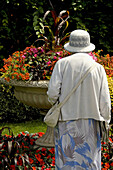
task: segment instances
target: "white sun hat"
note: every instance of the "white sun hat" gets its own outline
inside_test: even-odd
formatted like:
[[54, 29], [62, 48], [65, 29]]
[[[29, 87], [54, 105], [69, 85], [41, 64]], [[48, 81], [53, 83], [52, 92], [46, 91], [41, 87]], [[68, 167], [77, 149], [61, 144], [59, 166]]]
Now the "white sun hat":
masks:
[[90, 52], [94, 50], [95, 49], [95, 45], [91, 43], [90, 42], [90, 36], [88, 32], [87, 31], [78, 29], [79, 30], [76, 30], [72, 31], [70, 35], [69, 42], [64, 45], [65, 50], [69, 51], [70, 52]]

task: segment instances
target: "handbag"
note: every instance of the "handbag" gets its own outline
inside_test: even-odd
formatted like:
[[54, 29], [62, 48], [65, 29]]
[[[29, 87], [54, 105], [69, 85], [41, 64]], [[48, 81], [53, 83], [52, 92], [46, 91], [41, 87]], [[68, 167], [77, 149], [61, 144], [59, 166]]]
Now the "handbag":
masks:
[[60, 113], [61, 108], [73, 93], [83, 81], [85, 79], [89, 72], [91, 72], [91, 71], [96, 65], [97, 64], [93, 64], [86, 72], [85, 74], [80, 80], [77, 84], [66, 97], [63, 102], [58, 103], [58, 101], [55, 103], [47, 113], [44, 118], [44, 122], [49, 126], [51, 127], [55, 127], [56, 126], [59, 119]]

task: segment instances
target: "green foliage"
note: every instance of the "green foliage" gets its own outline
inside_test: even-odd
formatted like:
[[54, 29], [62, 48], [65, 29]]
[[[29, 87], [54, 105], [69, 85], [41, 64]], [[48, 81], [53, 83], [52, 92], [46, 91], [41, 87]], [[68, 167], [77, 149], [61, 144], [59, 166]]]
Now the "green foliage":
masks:
[[[21, 50], [30, 45], [36, 40], [36, 36], [33, 27], [33, 14], [37, 8], [41, 9], [40, 5], [43, 5], [44, 2], [37, 2], [37, 0], [31, 0], [33, 1], [27, 0], [8, 0], [1, 0], [0, 3], [0, 44], [0, 52], [1, 50], [0, 58], [1, 56], [1, 55], [7, 58], [8, 56], [8, 55], [17, 50]], [[40, 9], [39, 12], [41, 11]], [[38, 6], [40, 7], [37, 7]]]
[[[43, 119], [34, 119], [36, 120], [32, 120], [23, 122], [19, 122], [15, 123], [16, 122], [7, 123], [6, 121], [1, 123], [0, 124], [0, 129], [3, 127], [8, 127], [13, 130], [13, 133], [15, 136], [21, 132], [28, 131], [30, 133], [44, 132], [45, 133], [47, 129], [47, 125], [41, 120]], [[8, 134], [8, 130], [6, 129], [5, 128], [2, 134], [3, 135]]]
[[[39, 33], [43, 33], [42, 30], [43, 25], [42, 24], [42, 20], [44, 13], [48, 10], [52, 10], [52, 5], [50, 5], [50, 0], [36, 1], [38, 0], [18, 0], [1, 0], [0, 3], [0, 68], [2, 65], [2, 58], [6, 57], [13, 52], [18, 50], [22, 50], [27, 46], [31, 45], [36, 40]], [[67, 32], [69, 32], [79, 28], [88, 30], [90, 33], [92, 42], [96, 45], [97, 51], [98, 49], [102, 49], [107, 53], [113, 53], [111, 45], [113, 42], [112, 32], [113, 28], [112, 22], [113, 14], [112, 9], [113, 5], [113, 1], [97, 0], [88, 1], [82, 0], [73, 0], [69, 1], [65, 0], [59, 0], [55, 1], [51, 0], [52, 3], [57, 15], [58, 15], [60, 11], [64, 10], [68, 10], [70, 13], [69, 26], [67, 30]], [[53, 25], [53, 20], [51, 19], [49, 24]], [[36, 34], [35, 32], [37, 32], [37, 35]]]
[[54, 50], [57, 45], [60, 46], [58, 45], [63, 45], [65, 44], [61, 44], [65, 42], [66, 38], [69, 38], [69, 35], [64, 35], [64, 33], [68, 27], [68, 24], [69, 26], [67, 19], [68, 21], [69, 15], [69, 11], [65, 10], [60, 11], [58, 17], [57, 14], [54, 8], [51, 10], [47, 10], [44, 15], [43, 20], [38, 16], [37, 11], [34, 13], [34, 23], [33, 21], [34, 30], [36, 31], [36, 35], [39, 37], [37, 38], [42, 37], [42, 39], [37, 39], [39, 40], [43, 40], [43, 45], [45, 42], [45, 46], [47, 46], [51, 49]]
[[[13, 134], [13, 132], [11, 132], [11, 129], [7, 127], [3, 127], [4, 128], [0, 129], [0, 170], [1, 168], [5, 170], [9, 169], [13, 169], [17, 168], [18, 164], [19, 161], [23, 162], [21, 163], [24, 168], [25, 168], [26, 165], [28, 165], [28, 168], [31, 169], [32, 169], [31, 164], [30, 166], [29, 158], [25, 152], [23, 156], [22, 147], [21, 149], [22, 142], [25, 137], [22, 135], [18, 137], [19, 136], [15, 137]], [[4, 129], [6, 129], [7, 128], [9, 131], [10, 136], [2, 136], [2, 133]], [[27, 136], [27, 140], [30, 140], [29, 136]], [[20, 151], [20, 152], [17, 151], [21, 150]]]
[[[39, 138], [44, 134], [43, 132], [35, 133], [30, 134], [28, 131], [23, 132], [19, 133], [16, 137], [12, 134], [10, 135], [6, 135], [8, 134], [2, 135], [1, 132], [7, 128], [2, 128], [0, 131], [0, 169], [5, 170], [21, 170], [46, 169], [54, 169], [55, 163], [55, 153], [54, 148], [47, 148], [41, 147], [34, 149], [33, 148], [35, 145], [35, 141]], [[7, 129], [11, 130], [10, 128]]]
[[35, 119], [33, 120], [40, 119], [41, 117], [40, 113], [39, 115], [39, 110], [25, 105], [19, 102], [14, 96], [13, 87], [9, 87], [2, 85], [0, 85], [0, 122], [20, 122], [28, 120], [30, 120]]
[[96, 49], [103, 49], [105, 52], [110, 54], [113, 53], [113, 48], [112, 50], [111, 44], [113, 44], [113, 37], [111, 37], [113, 28], [112, 22], [113, 14], [112, 10], [113, 6], [113, 1], [95, 0], [89, 1], [91, 0], [86, 1], [82, 0], [77, 0], [76, 2], [73, 0], [72, 0], [70, 4], [70, 11], [71, 15], [70, 20], [70, 25], [71, 29], [73, 24], [74, 25], [74, 29], [79, 28], [86, 29], [91, 35], [91, 39], [96, 46]]

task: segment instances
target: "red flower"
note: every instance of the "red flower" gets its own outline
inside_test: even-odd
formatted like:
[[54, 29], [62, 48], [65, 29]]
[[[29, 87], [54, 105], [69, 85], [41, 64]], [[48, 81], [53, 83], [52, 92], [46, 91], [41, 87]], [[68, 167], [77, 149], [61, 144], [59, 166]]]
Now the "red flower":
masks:
[[45, 166], [43, 165], [41, 168], [41, 170], [45, 170]]
[[22, 159], [23, 158], [19, 157], [17, 163], [18, 167], [19, 165], [22, 166], [23, 164]]
[[36, 153], [40, 152], [40, 150], [36, 150]]
[[21, 136], [21, 134], [18, 134], [19, 139]]
[[110, 137], [109, 139], [113, 144], [113, 141]]
[[12, 170], [16, 170], [15, 167], [15, 165], [10, 165], [10, 169]]
[[30, 139], [30, 144], [33, 145], [34, 140], [32, 139]]
[[108, 153], [104, 153], [104, 157], [110, 159], [110, 157]]
[[109, 163], [105, 163], [105, 167], [104, 165], [105, 168], [109, 169], [110, 166]]
[[46, 148], [42, 148], [41, 150], [42, 152], [46, 151]]
[[113, 162], [109, 165], [113, 166]]
[[34, 160], [30, 158], [29, 159], [30, 164], [33, 164], [34, 162]]
[[23, 135], [26, 135], [24, 134], [26, 133], [22, 132]]
[[103, 162], [101, 162], [101, 165], [103, 165]]
[[40, 165], [44, 165], [45, 163], [44, 162], [42, 158], [41, 160], [41, 155], [39, 154], [37, 155], [35, 154], [36, 159], [40, 162]]
[[38, 134], [39, 138], [40, 136], [41, 138], [44, 133], [43, 132], [39, 132]]
[[105, 142], [101, 142], [102, 145], [107, 143], [105, 143]]
[[53, 155], [55, 152], [54, 148], [52, 148], [48, 151], [51, 152]]
[[37, 159], [42, 157], [41, 156], [40, 154], [37, 155], [35, 154], [36, 159], [39, 160]]
[[50, 159], [52, 157], [49, 155], [48, 154], [47, 159]]

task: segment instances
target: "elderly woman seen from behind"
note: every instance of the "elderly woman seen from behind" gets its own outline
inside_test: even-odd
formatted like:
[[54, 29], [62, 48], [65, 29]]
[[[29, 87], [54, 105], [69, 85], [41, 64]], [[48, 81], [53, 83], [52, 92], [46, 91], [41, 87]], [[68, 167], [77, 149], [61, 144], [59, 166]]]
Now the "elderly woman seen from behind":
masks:
[[75, 170], [73, 169], [82, 170], [101, 170], [101, 142], [99, 122], [101, 121], [105, 121], [108, 127], [111, 117], [110, 112], [111, 108], [110, 97], [107, 79], [105, 71], [102, 65], [96, 63], [88, 53], [95, 49], [95, 45], [90, 42], [90, 36], [88, 32], [84, 30], [74, 30], [70, 35], [69, 43], [65, 44], [64, 48], [70, 52], [75, 53], [60, 60], [56, 63], [50, 81], [47, 94], [48, 94], [49, 101], [53, 104], [58, 100], [62, 102], [68, 94], [74, 87], [81, 78], [90, 67], [95, 63], [96, 67], [91, 71], [85, 79], [62, 107], [58, 123], [55, 129], [54, 135], [55, 139], [55, 158], [56, 164], [55, 169], [62, 170]]

